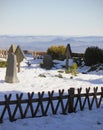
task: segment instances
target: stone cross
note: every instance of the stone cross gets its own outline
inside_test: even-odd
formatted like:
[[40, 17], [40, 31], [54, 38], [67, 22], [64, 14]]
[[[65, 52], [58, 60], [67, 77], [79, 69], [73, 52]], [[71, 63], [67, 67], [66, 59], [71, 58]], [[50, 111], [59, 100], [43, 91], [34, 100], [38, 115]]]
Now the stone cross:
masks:
[[6, 71], [5, 82], [10, 83], [15, 83], [19, 82], [17, 76], [17, 70], [16, 65], [17, 61], [16, 63], [16, 57], [13, 53], [9, 53], [7, 61], [7, 66]]
[[20, 72], [20, 62], [22, 62], [25, 57], [24, 53], [20, 47], [21, 46], [17, 46], [15, 53], [18, 65], [18, 72]]

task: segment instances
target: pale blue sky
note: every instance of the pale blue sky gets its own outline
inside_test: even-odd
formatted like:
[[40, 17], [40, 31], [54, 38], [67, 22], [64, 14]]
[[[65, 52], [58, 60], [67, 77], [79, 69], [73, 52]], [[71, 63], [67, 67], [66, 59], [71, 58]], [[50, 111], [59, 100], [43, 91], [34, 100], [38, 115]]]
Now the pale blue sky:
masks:
[[0, 0], [0, 34], [5, 35], [3, 34], [20, 35], [99, 35], [103, 36], [103, 0]]

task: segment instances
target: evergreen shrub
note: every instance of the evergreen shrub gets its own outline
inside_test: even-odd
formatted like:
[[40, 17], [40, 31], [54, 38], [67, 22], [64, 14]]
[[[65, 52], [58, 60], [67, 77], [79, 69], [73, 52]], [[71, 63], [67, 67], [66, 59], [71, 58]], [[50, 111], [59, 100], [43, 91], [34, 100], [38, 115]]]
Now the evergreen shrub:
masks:
[[103, 63], [103, 50], [102, 50], [97, 47], [88, 47], [85, 52], [85, 57], [84, 55], [85, 61], [85, 65], [89, 66], [94, 65], [99, 63]]

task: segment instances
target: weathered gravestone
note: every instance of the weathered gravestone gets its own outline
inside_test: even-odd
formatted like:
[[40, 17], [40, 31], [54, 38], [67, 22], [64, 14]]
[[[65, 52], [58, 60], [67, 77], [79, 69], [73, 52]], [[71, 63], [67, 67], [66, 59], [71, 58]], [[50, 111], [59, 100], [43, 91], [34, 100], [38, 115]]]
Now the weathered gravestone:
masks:
[[15, 83], [19, 82], [17, 76], [16, 62], [16, 57], [13, 53], [9, 53], [7, 61], [7, 67], [6, 71], [5, 82], [10, 83]]
[[68, 69], [69, 65], [68, 64], [69, 58], [73, 57], [72, 56], [72, 52], [71, 49], [70, 44], [67, 44], [65, 55], [66, 55], [66, 69]]
[[47, 69], [51, 69], [52, 65], [53, 67], [52, 57], [49, 55], [45, 55], [43, 59], [43, 63], [42, 67]]
[[20, 72], [20, 64], [23, 60], [25, 57], [24, 53], [20, 47], [21, 46], [17, 46], [15, 53], [18, 65], [18, 72]]
[[15, 53], [16, 47], [15, 48], [14, 44], [12, 44], [9, 49], [8, 52], [9, 53]]

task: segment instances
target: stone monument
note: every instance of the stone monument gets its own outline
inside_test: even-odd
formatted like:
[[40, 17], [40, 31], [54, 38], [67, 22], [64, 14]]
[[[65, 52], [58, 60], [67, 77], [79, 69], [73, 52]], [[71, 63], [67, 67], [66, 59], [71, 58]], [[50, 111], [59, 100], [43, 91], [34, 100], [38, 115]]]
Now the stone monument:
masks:
[[15, 48], [14, 44], [12, 44], [9, 49], [8, 52], [9, 53], [15, 53], [16, 47]]
[[50, 55], [45, 55], [43, 59], [43, 68], [50, 69], [51, 69], [53, 65], [52, 58]]
[[6, 71], [5, 82], [10, 83], [15, 83], [19, 82], [17, 76], [17, 70], [16, 65], [17, 61], [16, 63], [16, 58], [15, 54], [11, 53], [9, 53], [7, 61], [7, 66]]

